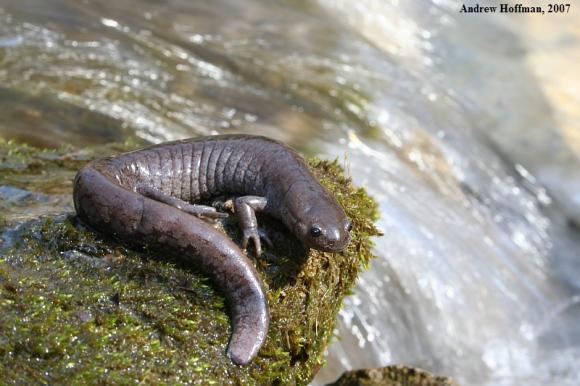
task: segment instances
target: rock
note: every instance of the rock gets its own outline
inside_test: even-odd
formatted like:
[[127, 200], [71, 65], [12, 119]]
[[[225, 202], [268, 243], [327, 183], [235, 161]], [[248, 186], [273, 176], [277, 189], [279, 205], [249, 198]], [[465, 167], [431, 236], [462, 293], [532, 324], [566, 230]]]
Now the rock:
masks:
[[[0, 379], [6, 384], [125, 384], [141, 382], [148, 384], [288, 385], [308, 383], [323, 362], [322, 355], [332, 336], [336, 315], [358, 274], [372, 258], [370, 237], [379, 234], [373, 223], [377, 215], [376, 204], [364, 191], [353, 187], [336, 162], [310, 160], [311, 165], [323, 183], [333, 191], [353, 221], [353, 240], [345, 254], [333, 254], [307, 250], [277, 222], [262, 218], [276, 246], [255, 262], [268, 288], [271, 322], [267, 339], [258, 356], [248, 367], [234, 366], [224, 354], [230, 333], [230, 323], [223, 297], [213, 289], [212, 283], [179, 257], [129, 248], [120, 241], [106, 238], [88, 229], [78, 221], [72, 208], [71, 183], [77, 169], [92, 158], [132, 148], [136, 144], [110, 145], [77, 151], [67, 148], [47, 151], [11, 143], [0, 143], [0, 206], [3, 210], [0, 222], [0, 340]], [[234, 219], [222, 223], [226, 232], [239, 243], [240, 234]]]
[[326, 386], [458, 386], [452, 379], [435, 375], [423, 370], [405, 366], [393, 365], [388, 367], [356, 370], [346, 372], [335, 382]]

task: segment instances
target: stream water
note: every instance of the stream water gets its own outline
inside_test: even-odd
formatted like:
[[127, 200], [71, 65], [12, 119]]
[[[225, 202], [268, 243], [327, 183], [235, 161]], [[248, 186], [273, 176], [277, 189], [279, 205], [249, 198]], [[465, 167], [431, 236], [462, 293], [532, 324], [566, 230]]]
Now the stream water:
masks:
[[[380, 226], [386, 236], [376, 239], [377, 256], [340, 313], [336, 340], [329, 348], [328, 361], [312, 384], [321, 385], [337, 378], [344, 369], [404, 363], [452, 376], [464, 385], [580, 385], [580, 93], [580, 78], [575, 64], [580, 62], [579, 9], [560, 15], [466, 15], [458, 13], [460, 3], [449, 0], [403, 2], [395, 0], [242, 1], [140, 0], [0, 0], [0, 137], [48, 147], [68, 143], [78, 147], [136, 137], [152, 142], [216, 133], [242, 132], [269, 135], [289, 143], [307, 154], [341, 159], [356, 183], [366, 187], [380, 203]], [[3, 197], [15, 191], [5, 187]]]

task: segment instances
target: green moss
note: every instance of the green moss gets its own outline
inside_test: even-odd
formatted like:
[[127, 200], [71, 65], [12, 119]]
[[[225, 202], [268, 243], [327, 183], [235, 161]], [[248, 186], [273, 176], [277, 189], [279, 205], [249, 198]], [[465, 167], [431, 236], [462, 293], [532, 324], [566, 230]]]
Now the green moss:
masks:
[[350, 371], [346, 372], [334, 383], [326, 386], [458, 386], [451, 378], [438, 376], [432, 374], [426, 371], [420, 369], [397, 365], [394, 365], [381, 368], [374, 368]]
[[[230, 333], [230, 324], [223, 298], [212, 288], [212, 283], [195, 272], [185, 259], [151, 251], [130, 249], [117, 240], [107, 239], [87, 229], [70, 213], [9, 225], [10, 241], [3, 245], [0, 267], [0, 377], [7, 384], [37, 383], [52, 384], [123, 384], [139, 382], [150, 384], [277, 384], [281, 385], [306, 384], [323, 362], [322, 355], [332, 336], [336, 315], [358, 274], [372, 258], [370, 237], [379, 234], [373, 223], [377, 216], [376, 204], [364, 191], [353, 187], [336, 162], [310, 160], [311, 165], [322, 182], [334, 193], [354, 222], [353, 240], [345, 253], [335, 254], [307, 250], [277, 222], [262, 218], [277, 248], [266, 250], [262, 258], [255, 262], [267, 285], [271, 317], [271, 324], [266, 342], [251, 365], [244, 367], [234, 366], [224, 354]], [[11, 143], [0, 143], [0, 185], [9, 184], [32, 190], [70, 194], [70, 182], [76, 169], [93, 157], [112, 150], [106, 147], [79, 154], [66, 149], [47, 152]], [[239, 230], [232, 219], [222, 225], [231, 238], [239, 241]], [[67, 176], [63, 187], [55, 187], [53, 176]]]

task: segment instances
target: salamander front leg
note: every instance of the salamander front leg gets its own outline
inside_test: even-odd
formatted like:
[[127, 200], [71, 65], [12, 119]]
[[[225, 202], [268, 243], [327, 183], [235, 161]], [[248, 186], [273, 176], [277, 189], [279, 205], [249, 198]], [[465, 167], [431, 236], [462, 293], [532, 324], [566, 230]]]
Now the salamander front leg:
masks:
[[190, 204], [180, 199], [164, 193], [157, 189], [144, 185], [140, 185], [136, 188], [138, 193], [152, 199], [169, 205], [200, 218], [215, 219], [228, 217], [227, 213], [218, 212], [213, 207], [204, 205]]
[[267, 202], [266, 198], [257, 196], [242, 196], [244, 197], [239, 197], [234, 200], [234, 209], [239, 221], [243, 233], [242, 246], [245, 250], [247, 247], [250, 239], [254, 242], [257, 257], [261, 257], [261, 244], [260, 240], [261, 236], [265, 240], [267, 244], [271, 245], [271, 243], [264, 233], [259, 230], [255, 213], [257, 211], [263, 210], [266, 206]]

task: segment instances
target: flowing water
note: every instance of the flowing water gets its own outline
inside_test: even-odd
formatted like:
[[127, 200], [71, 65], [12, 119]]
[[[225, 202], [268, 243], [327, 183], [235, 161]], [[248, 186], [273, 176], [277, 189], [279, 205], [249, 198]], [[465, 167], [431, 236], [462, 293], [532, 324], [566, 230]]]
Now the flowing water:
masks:
[[[403, 2], [395, 0], [242, 1], [142, 0], [0, 0], [0, 137], [46, 146], [70, 143], [78, 147], [136, 137], [151, 143], [203, 134], [241, 132], [265, 134], [286, 141], [305, 153], [341, 158], [355, 182], [366, 187], [378, 200], [382, 216], [379, 223], [386, 236], [376, 239], [376, 258], [341, 311], [336, 340], [329, 349], [327, 365], [313, 382], [316, 386], [335, 379], [345, 369], [404, 363], [452, 376], [465, 385], [580, 385], [580, 94], [580, 78], [573, 63], [580, 63], [579, 9], [563, 15], [459, 15], [459, 3], [449, 0]], [[3, 186], [0, 192], [7, 201], [27, 192]], [[43, 203], [35, 205], [35, 217]]]

